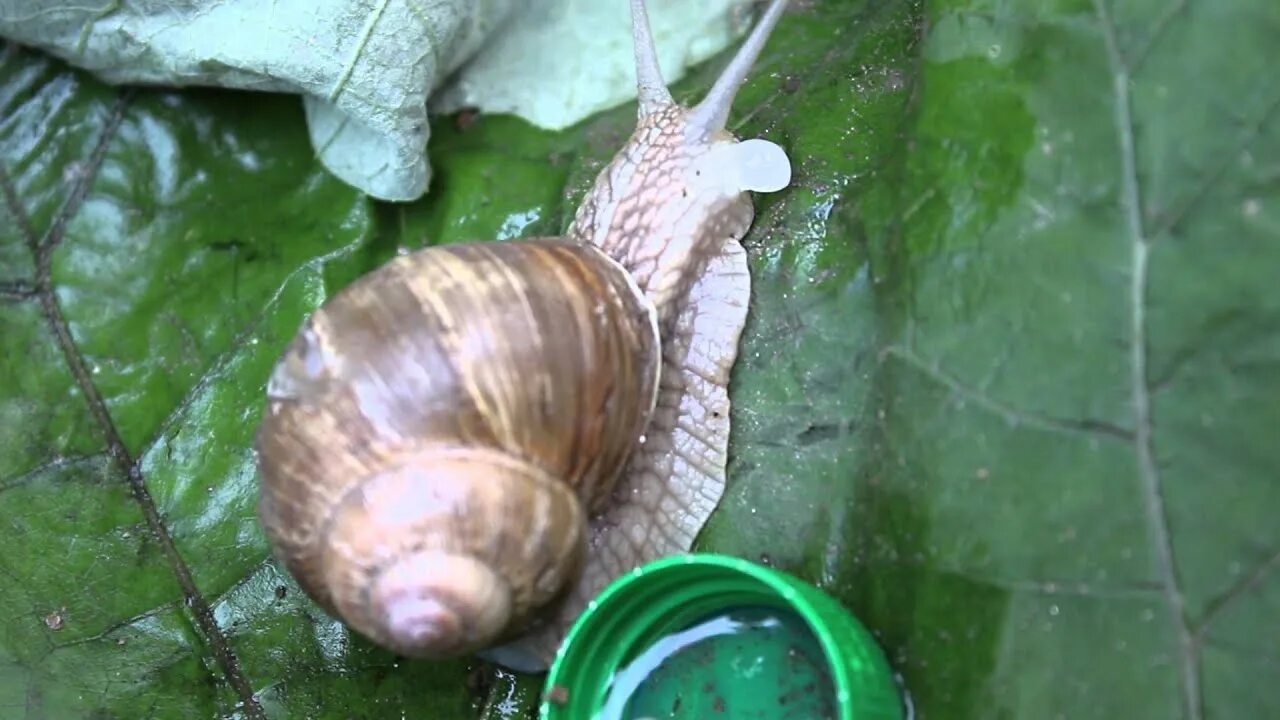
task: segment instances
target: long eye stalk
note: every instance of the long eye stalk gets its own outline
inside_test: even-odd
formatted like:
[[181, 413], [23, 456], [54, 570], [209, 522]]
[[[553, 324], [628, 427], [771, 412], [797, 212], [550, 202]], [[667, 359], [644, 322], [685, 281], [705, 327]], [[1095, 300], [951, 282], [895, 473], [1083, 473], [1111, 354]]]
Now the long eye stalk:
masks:
[[737, 92], [763, 48], [769, 36], [784, 11], [788, 0], [773, 0], [749, 36], [703, 100], [693, 108], [688, 118], [688, 126], [691, 133], [700, 134], [703, 138], [725, 128], [731, 107]]
[[634, 47], [640, 116], [645, 116], [660, 108], [671, 105], [673, 100], [662, 76], [658, 61], [645, 6], [645, 0], [632, 0], [631, 4]]

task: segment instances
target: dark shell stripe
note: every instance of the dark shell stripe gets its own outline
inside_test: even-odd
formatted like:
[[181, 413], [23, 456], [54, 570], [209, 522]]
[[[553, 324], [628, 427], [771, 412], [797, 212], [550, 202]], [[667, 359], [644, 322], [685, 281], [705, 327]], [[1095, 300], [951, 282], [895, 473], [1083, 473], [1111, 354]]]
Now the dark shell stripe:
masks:
[[[688, 551], [724, 493], [730, 413], [728, 381], [748, 307], [750, 282], [745, 252], [737, 241], [727, 241], [722, 254], [709, 260], [703, 275], [694, 283], [664, 349], [662, 380], [658, 403], [642, 444], [636, 451], [614, 491], [612, 501], [603, 515], [592, 518], [589, 550], [580, 581], [544, 627], [486, 655], [514, 666], [536, 667], [550, 663], [565, 632], [594, 596], [613, 580], [636, 566], [667, 555]], [[698, 337], [698, 348], [691, 347], [693, 337]]]

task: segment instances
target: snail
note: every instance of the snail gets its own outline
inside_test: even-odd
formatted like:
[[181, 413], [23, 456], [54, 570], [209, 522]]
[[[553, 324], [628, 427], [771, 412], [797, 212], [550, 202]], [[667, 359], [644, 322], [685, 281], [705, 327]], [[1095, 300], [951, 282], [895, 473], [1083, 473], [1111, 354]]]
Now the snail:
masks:
[[639, 106], [637, 128], [585, 196], [565, 236], [433, 246], [397, 257], [334, 294], [304, 321], [268, 379], [266, 411], [253, 444], [260, 474], [259, 517], [274, 554], [318, 606], [370, 640], [404, 656], [437, 659], [477, 654], [518, 671], [545, 670], [569, 626], [606, 583], [647, 561], [688, 550], [724, 491], [729, 423], [728, 381], [746, 316], [751, 283], [741, 240], [755, 217], [749, 193], [779, 191], [790, 183], [790, 163], [781, 147], [760, 139], [738, 140], [725, 128], [731, 103], [787, 3], [773, 0], [706, 97], [691, 109], [675, 103], [661, 77], [643, 0], [631, 0]]

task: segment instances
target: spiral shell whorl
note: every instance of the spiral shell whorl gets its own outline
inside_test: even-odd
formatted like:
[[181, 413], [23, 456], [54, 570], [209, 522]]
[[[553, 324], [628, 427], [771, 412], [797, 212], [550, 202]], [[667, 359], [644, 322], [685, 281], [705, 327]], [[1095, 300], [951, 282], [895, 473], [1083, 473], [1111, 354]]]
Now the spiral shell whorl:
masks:
[[[366, 630], [367, 634], [405, 655], [443, 657], [480, 648], [500, 636], [510, 619], [512, 610], [510, 586], [490, 565], [469, 556], [437, 551], [418, 551], [398, 560], [379, 574], [366, 600], [371, 618], [376, 624]], [[431, 580], [448, 577], [448, 584]]]
[[409, 656], [446, 657], [480, 649], [525, 623], [533, 611], [551, 601], [578, 572], [584, 550], [585, 516], [572, 489], [528, 464], [488, 449], [429, 448], [403, 457], [397, 465], [363, 481], [336, 505], [322, 537], [321, 575], [336, 610], [356, 628], [383, 645]]

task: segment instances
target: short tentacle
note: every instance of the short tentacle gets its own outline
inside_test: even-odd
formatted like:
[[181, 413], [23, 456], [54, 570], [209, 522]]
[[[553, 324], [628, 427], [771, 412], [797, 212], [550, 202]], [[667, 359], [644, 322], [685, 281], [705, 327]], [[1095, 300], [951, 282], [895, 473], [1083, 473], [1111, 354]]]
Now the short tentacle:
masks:
[[738, 90], [746, 78], [787, 4], [787, 0], [773, 0], [748, 38], [722, 73], [704, 99], [693, 108], [688, 118], [688, 131], [703, 139], [725, 128], [731, 107]]
[[645, 6], [645, 0], [631, 0], [633, 39], [636, 66], [639, 107], [639, 113], [642, 118], [661, 108], [672, 104], [673, 100], [662, 76]]

